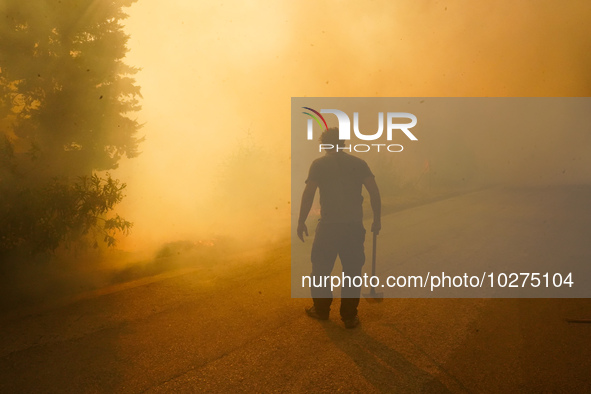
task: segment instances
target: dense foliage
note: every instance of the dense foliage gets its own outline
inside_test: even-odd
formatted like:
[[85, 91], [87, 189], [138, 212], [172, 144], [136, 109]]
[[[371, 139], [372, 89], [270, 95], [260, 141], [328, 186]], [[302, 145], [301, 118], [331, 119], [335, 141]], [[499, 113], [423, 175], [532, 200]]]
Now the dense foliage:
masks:
[[0, 4], [0, 129], [0, 258], [17, 249], [35, 253], [54, 250], [61, 245], [95, 235], [110, 245], [114, 244], [116, 232], [127, 232], [132, 224], [111, 212], [116, 204], [122, 200], [125, 185], [106, 174], [98, 176], [98, 172], [117, 168], [120, 157], [136, 157], [141, 139], [136, 136], [140, 125], [131, 116], [140, 109], [138, 98], [142, 96], [133, 76], [138, 70], [124, 64], [127, 38], [121, 22], [128, 16], [121, 11], [136, 0], [39, 0], [35, 1], [3, 0]]

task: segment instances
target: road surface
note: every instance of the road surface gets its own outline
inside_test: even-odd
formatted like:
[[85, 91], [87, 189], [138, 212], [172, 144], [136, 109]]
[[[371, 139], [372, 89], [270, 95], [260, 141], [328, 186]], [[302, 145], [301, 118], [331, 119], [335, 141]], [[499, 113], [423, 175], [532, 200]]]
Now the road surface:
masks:
[[[591, 318], [591, 302], [587, 299], [387, 299], [381, 304], [362, 303], [360, 308], [361, 326], [353, 330], [345, 330], [335, 314], [326, 322], [311, 320], [303, 312], [308, 300], [290, 298], [290, 244], [284, 244], [231, 257], [218, 266], [196, 261], [196, 267], [105, 289], [38, 309], [20, 311], [0, 318], [0, 393], [38, 392], [98, 393], [241, 392], [425, 392], [429, 393], [462, 392], [591, 392], [591, 324], [567, 323], [564, 318]], [[419, 217], [433, 207], [429, 205], [413, 209]]]

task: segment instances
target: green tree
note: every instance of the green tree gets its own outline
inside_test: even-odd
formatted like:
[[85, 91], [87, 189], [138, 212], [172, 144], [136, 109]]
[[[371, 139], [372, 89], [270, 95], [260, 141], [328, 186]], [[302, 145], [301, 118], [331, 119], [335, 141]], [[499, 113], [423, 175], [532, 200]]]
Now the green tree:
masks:
[[140, 90], [133, 77], [138, 70], [123, 63], [128, 37], [123, 30], [122, 21], [128, 16], [122, 11], [136, 0], [39, 0], [33, 1], [3, 0], [0, 4], [0, 131], [0, 256], [18, 248], [37, 252], [50, 250], [91, 233], [101, 234], [108, 244], [113, 244], [118, 231], [128, 231], [132, 224], [109, 213], [122, 198], [125, 185], [107, 175], [102, 179], [95, 172], [117, 168], [120, 157], [136, 157], [141, 139], [136, 136], [141, 124], [129, 116], [139, 110]]

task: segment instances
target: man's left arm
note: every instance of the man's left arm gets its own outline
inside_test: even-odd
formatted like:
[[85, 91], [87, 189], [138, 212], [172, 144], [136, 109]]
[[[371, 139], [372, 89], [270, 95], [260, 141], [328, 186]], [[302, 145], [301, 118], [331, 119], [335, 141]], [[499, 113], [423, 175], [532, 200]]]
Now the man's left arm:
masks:
[[302, 196], [302, 198], [298, 223], [297, 232], [298, 237], [304, 242], [304, 234], [308, 237], [308, 231], [305, 222], [312, 207], [316, 191], [318, 187], [318, 183], [316, 181], [308, 180]]

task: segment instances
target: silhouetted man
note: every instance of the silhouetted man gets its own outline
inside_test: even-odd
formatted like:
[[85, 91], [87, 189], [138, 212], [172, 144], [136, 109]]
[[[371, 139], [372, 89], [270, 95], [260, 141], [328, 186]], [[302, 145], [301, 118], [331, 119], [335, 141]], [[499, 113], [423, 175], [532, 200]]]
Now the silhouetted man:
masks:
[[[338, 254], [340, 258], [344, 275], [351, 277], [360, 276], [365, 259], [364, 247], [365, 231], [362, 222], [362, 184], [369, 192], [374, 218], [371, 231], [377, 234], [381, 228], [381, 200], [378, 187], [373, 174], [364, 160], [336, 149], [344, 147], [344, 141], [339, 140], [338, 128], [331, 128], [323, 132], [320, 138], [321, 144], [330, 144], [334, 149], [327, 150], [324, 156], [315, 160], [311, 165], [302, 198], [297, 231], [298, 237], [303, 241], [308, 232], [305, 222], [313, 203], [317, 188], [320, 192], [321, 218], [317, 226], [311, 253], [312, 269], [312, 281], [316, 276], [316, 284], [321, 277], [330, 276]], [[341, 299], [340, 314], [346, 328], [354, 328], [360, 323], [357, 314], [361, 287], [341, 286]], [[309, 316], [321, 320], [328, 320], [332, 298], [329, 280], [328, 286], [316, 287], [312, 284], [310, 291], [315, 305], [305, 310]]]

